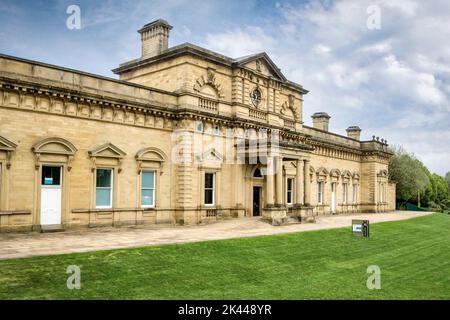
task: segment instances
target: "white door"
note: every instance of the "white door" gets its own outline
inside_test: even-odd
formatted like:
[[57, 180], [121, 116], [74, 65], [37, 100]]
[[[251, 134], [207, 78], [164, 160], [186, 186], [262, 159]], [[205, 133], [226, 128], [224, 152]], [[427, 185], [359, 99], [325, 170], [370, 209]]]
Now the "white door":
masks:
[[332, 191], [331, 198], [331, 212], [334, 213], [336, 212], [336, 183], [332, 183], [331, 186]]
[[41, 191], [41, 220], [40, 218], [41, 225], [54, 225], [61, 224], [61, 220], [62, 186], [62, 180], [61, 167], [42, 166], [42, 170]]

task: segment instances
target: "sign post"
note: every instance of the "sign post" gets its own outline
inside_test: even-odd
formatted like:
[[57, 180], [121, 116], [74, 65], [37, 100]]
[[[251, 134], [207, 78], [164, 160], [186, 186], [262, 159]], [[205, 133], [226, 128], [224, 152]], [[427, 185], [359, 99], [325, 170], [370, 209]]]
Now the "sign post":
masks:
[[352, 231], [354, 235], [366, 237], [368, 238], [370, 236], [369, 231], [369, 220], [352, 220]]

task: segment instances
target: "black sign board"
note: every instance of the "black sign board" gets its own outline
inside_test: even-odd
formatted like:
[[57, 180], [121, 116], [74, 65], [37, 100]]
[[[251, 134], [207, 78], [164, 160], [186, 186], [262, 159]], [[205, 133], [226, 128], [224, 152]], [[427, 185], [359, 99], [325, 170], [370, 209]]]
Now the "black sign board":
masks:
[[356, 235], [365, 237], [369, 237], [369, 220], [352, 220], [352, 231], [354, 235]]

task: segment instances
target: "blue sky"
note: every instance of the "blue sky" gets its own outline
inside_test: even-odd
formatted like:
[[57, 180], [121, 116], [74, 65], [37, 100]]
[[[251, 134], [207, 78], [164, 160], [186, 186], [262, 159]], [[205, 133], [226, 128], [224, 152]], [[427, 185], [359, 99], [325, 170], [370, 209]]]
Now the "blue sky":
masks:
[[[305, 97], [304, 108], [305, 124], [311, 124], [310, 115], [321, 110], [331, 114], [331, 131], [343, 134], [349, 125], [359, 125], [362, 129], [362, 139], [369, 139], [374, 135], [387, 139], [390, 144], [402, 145], [407, 151], [412, 152], [434, 172], [444, 174], [450, 170], [450, 33], [450, 2], [445, 0], [424, 1], [416, 0], [388, 0], [302, 1], [210, 0], [118, 1], [40, 1], [0, 0], [0, 52], [108, 76], [115, 77], [110, 70], [123, 62], [139, 57], [141, 48], [137, 31], [144, 24], [159, 18], [167, 19], [174, 27], [171, 33], [170, 46], [190, 42], [233, 57], [264, 51], [270, 55], [289, 79], [300, 83], [311, 92]], [[66, 27], [67, 7], [74, 4], [81, 8], [81, 30], [70, 30]], [[370, 30], [366, 23], [369, 16], [366, 10], [371, 5], [377, 5], [381, 13], [380, 29]]]

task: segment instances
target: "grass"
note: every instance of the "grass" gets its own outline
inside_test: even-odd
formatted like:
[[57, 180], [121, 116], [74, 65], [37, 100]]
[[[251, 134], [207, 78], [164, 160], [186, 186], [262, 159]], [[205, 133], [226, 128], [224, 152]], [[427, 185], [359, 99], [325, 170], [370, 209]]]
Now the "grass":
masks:
[[[415, 219], [371, 225], [371, 239], [366, 239], [353, 236], [348, 228], [307, 232], [271, 236], [132, 249], [126, 249], [9, 260], [0, 261], [0, 298], [5, 299], [450, 299], [450, 215], [435, 214]], [[68, 290], [66, 286], [66, 268], [70, 265], [78, 265], [81, 269], [81, 290]], [[369, 265], [378, 265], [381, 270], [381, 290], [368, 290], [365, 284], [369, 275], [366, 271]]]

